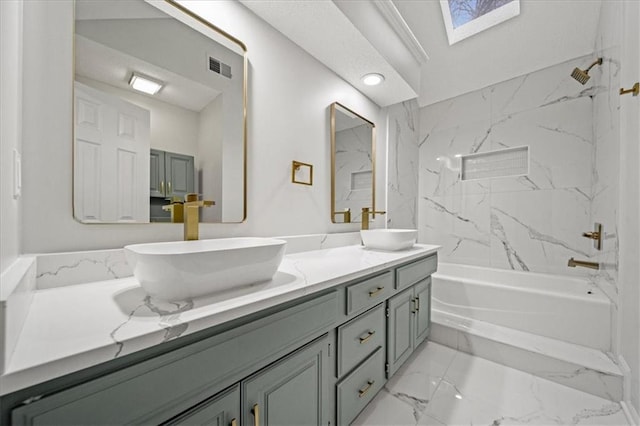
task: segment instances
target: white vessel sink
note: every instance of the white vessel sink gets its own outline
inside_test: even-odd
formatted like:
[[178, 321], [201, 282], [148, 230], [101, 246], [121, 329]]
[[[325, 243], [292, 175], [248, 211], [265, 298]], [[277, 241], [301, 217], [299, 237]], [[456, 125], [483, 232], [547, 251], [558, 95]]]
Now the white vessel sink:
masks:
[[393, 251], [406, 249], [411, 247], [416, 243], [418, 231], [417, 230], [409, 229], [375, 229], [373, 230], [361, 230], [361, 236], [364, 246], [371, 249], [375, 249]]
[[283, 258], [286, 241], [268, 238], [229, 238], [217, 239], [128, 245], [124, 247], [127, 260], [133, 270], [134, 275], [148, 295], [161, 299], [171, 301], [182, 300], [214, 293], [271, 279], [276, 272]]

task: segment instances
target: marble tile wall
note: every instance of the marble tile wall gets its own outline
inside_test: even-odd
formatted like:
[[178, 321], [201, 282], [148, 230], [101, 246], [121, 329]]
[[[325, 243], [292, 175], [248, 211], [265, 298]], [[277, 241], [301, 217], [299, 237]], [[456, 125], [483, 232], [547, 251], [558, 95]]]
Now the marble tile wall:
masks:
[[594, 148], [592, 152], [592, 220], [602, 223], [605, 235], [602, 251], [592, 250], [593, 260], [600, 263], [601, 269], [590, 274], [590, 279], [616, 302], [618, 291], [618, 224], [620, 151], [620, 97], [618, 91], [621, 86], [619, 75], [620, 71], [620, 46], [601, 47], [603, 40], [599, 39], [595, 56], [603, 58], [603, 64], [594, 70], [592, 78], [600, 90], [593, 96], [593, 126]]
[[[596, 158], [593, 134], [593, 97], [606, 91], [595, 78], [583, 86], [569, 76], [574, 67], [586, 68], [594, 59], [591, 55], [572, 60], [420, 109], [419, 156], [419, 241], [443, 245], [440, 255], [443, 261], [526, 271], [587, 276], [586, 270], [566, 267], [569, 257], [588, 260], [593, 254], [591, 242], [580, 235], [592, 229], [593, 178], [600, 158]], [[460, 155], [484, 152], [525, 145], [529, 147], [530, 172], [527, 176], [460, 181]], [[604, 191], [603, 197], [616, 197], [615, 193]]]
[[419, 163], [419, 149], [418, 106], [416, 101], [412, 100], [391, 106], [387, 110], [389, 122], [388, 127], [389, 134], [388, 155], [387, 200], [387, 228], [404, 228], [417, 229], [417, 212]]

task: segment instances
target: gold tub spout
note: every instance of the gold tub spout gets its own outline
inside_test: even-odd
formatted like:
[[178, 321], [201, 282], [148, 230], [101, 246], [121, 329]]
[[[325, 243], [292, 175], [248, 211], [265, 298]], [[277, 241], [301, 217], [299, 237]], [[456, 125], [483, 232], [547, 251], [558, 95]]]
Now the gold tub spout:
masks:
[[591, 262], [587, 261], [575, 260], [573, 257], [569, 259], [568, 264], [569, 267], [574, 267], [578, 266], [597, 270], [599, 269], [599, 264], [596, 262]]

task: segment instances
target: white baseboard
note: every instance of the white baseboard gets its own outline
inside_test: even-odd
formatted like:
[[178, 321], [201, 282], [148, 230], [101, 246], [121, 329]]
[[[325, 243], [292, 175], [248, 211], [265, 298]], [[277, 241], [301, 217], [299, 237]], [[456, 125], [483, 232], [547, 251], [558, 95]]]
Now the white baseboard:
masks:
[[624, 401], [620, 402], [620, 403], [629, 423], [632, 426], [640, 426], [640, 415], [635, 409], [633, 405]]
[[623, 374], [623, 399], [620, 403], [630, 425], [635, 426], [640, 426], [640, 415], [634, 406], [631, 402], [631, 370], [625, 359], [620, 354], [618, 357], [618, 364]]

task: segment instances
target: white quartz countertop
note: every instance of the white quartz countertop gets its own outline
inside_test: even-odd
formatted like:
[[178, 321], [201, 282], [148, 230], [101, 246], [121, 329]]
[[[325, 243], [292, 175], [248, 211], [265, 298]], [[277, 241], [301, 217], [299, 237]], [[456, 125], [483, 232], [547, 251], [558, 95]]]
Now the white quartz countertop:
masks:
[[286, 255], [272, 280], [213, 296], [178, 302], [160, 302], [148, 297], [134, 277], [72, 285], [36, 291], [14, 352], [4, 373], [0, 379], [0, 395], [5, 394], [117, 358], [155, 345], [242, 317], [249, 314], [335, 286], [436, 252], [439, 247], [431, 245], [416, 245], [410, 249], [394, 252], [370, 250], [356, 245]]

